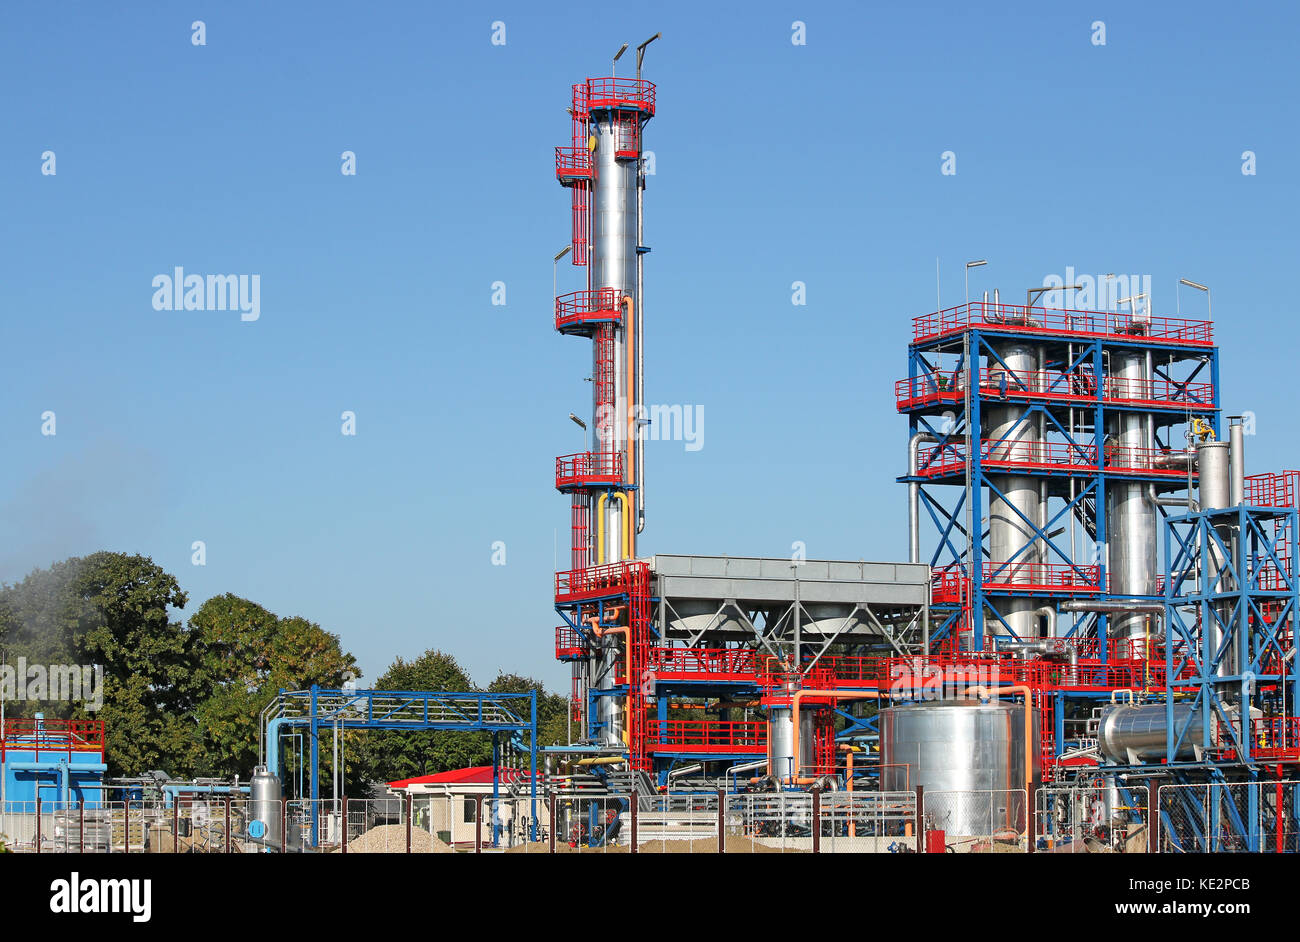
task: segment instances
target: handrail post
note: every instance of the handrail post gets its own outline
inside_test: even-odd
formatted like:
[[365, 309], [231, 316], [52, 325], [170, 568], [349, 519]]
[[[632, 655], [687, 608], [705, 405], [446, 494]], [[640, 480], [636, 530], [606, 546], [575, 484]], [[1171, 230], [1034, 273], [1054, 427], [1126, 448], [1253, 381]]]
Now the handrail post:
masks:
[[726, 794], [723, 788], [717, 790], [718, 805], [717, 820], [717, 852], [720, 854], [725, 853], [725, 828]]

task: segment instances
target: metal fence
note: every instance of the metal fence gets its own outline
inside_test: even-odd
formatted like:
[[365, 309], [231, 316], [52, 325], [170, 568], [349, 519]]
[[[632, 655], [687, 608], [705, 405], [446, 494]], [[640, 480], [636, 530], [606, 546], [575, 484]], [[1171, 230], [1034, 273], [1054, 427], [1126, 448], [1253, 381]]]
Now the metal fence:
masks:
[[1297, 800], [1300, 782], [1293, 781], [1247, 783], [1167, 784], [1158, 787], [1158, 851], [1164, 853], [1292, 853], [1300, 851], [1300, 804]]
[[1032, 804], [1025, 789], [960, 791], [698, 793], [609, 795], [553, 794], [533, 801], [529, 796], [447, 795], [379, 799], [293, 800], [255, 803], [244, 797], [181, 798], [174, 802], [106, 801], [90, 803], [10, 802], [0, 809], [0, 843], [18, 853], [526, 853], [819, 853], [1008, 852], [1095, 853], [1300, 852], [1300, 781], [1158, 786], [1154, 799], [1148, 786], [1050, 785], [1036, 789]]
[[923, 815], [927, 832], [941, 833], [945, 849], [960, 853], [968, 852], [985, 853], [1024, 851], [1028, 849], [1026, 834], [1029, 810], [1027, 789], [1004, 789], [945, 791], [926, 789], [923, 794]]

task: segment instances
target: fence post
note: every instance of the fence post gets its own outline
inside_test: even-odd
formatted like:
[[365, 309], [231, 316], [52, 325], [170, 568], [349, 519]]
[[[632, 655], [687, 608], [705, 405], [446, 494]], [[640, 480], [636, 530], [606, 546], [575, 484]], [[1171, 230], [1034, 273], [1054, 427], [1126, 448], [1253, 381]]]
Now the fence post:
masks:
[[35, 853], [41, 853], [41, 800], [39, 796], [39, 787], [35, 804], [36, 813], [35, 840]]
[[1158, 789], [1154, 779], [1147, 779], [1148, 799], [1148, 833], [1147, 837], [1148, 853], [1158, 853], [1157, 828], [1159, 817]]
[[[231, 797], [227, 795], [224, 802], [224, 826], [223, 830], [224, 836], [224, 853], [230, 853], [230, 825]], [[285, 839], [285, 835], [282, 834], [282, 843]]]
[[475, 818], [475, 839], [474, 854], [480, 854], [482, 845], [482, 820], [483, 796], [480, 794], [474, 796], [476, 809]]
[[630, 834], [630, 845], [629, 852], [633, 854], [638, 853], [638, 836], [637, 832], [638, 818], [638, 794], [635, 788], [630, 793], [629, 812]]
[[129, 854], [129, 830], [130, 826], [129, 819], [129, 798], [123, 802], [124, 808], [123, 820], [124, 828], [124, 853]]
[[173, 853], [179, 853], [179, 795], [173, 799]]
[[1037, 839], [1037, 799], [1043, 784], [1040, 779], [1035, 779], [1029, 785], [1027, 792], [1027, 807], [1026, 811], [1027, 831], [1027, 853], [1034, 853]]
[[926, 852], [925, 841], [926, 828], [924, 808], [924, 786], [918, 784], [914, 790], [916, 802], [916, 816], [915, 820], [916, 832], [916, 853], [921, 854]]
[[85, 853], [85, 841], [84, 836], [85, 822], [84, 807], [85, 801], [84, 798], [79, 802], [79, 852]]
[[724, 790], [720, 788], [717, 791], [718, 804], [717, 819], [717, 852], [720, 854], [725, 853], [725, 823], [726, 801], [726, 794]]
[[348, 798], [345, 794], [342, 799], [342, 824], [341, 847], [341, 854], [348, 854], [348, 832], [349, 828], [348, 807]]
[[820, 846], [821, 828], [821, 789], [817, 789], [812, 792], [812, 854], [821, 854]]
[[[409, 791], [405, 797], [406, 809], [406, 854], [412, 854], [412, 828], [413, 806], [413, 794]], [[344, 828], [346, 834], [346, 817], [345, 815]]]
[[[287, 799], [281, 798], [281, 828], [280, 832], [281, 838], [282, 852], [287, 852], [288, 833], [287, 828]], [[313, 832], [318, 822], [313, 823]], [[317, 809], [316, 814], [320, 813]]]
[[557, 801], [556, 796], [553, 791], [549, 797], [548, 803], [549, 819], [549, 854], [556, 854], [556, 832], [557, 826], [556, 807]]

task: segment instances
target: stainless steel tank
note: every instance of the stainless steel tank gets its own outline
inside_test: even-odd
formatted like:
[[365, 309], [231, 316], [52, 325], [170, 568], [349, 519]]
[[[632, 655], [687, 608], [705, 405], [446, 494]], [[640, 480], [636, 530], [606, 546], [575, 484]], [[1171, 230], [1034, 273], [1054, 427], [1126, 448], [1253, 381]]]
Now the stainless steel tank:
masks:
[[[989, 477], [1002, 496], [989, 492], [989, 571], [997, 571], [1007, 560], [1015, 560], [995, 577], [997, 582], [1029, 585], [1042, 578], [1037, 565], [1041, 560], [1041, 547], [1035, 544], [1034, 526], [1041, 528], [1044, 521], [1039, 481], [1029, 475], [997, 474]], [[1019, 403], [988, 408], [989, 428], [987, 439], [998, 444], [991, 445], [985, 461], [1032, 461], [1040, 459], [1041, 440], [1037, 423], [1026, 416], [1027, 408]], [[1002, 363], [990, 358], [989, 372], [994, 387], [1005, 383], [1008, 389], [1022, 388], [1038, 381], [1039, 361], [1037, 347], [1021, 342], [1001, 341], [994, 348]], [[1039, 603], [1026, 599], [997, 599], [996, 606], [1012, 632], [1023, 639], [1039, 636]], [[1007, 630], [996, 618], [985, 621], [988, 634], [1006, 634]]]
[[[1157, 510], [1148, 497], [1146, 484], [1112, 479], [1106, 483], [1107, 567], [1111, 594], [1119, 596], [1149, 596], [1155, 594], [1157, 570]], [[1116, 459], [1125, 467], [1144, 467], [1151, 454], [1146, 413], [1112, 411], [1107, 420], [1108, 444], [1115, 448]], [[1147, 395], [1146, 357], [1142, 352], [1118, 352], [1112, 353], [1109, 380], [1117, 396], [1132, 398]], [[1108, 614], [1108, 634], [1111, 639], [1128, 641], [1142, 647], [1155, 626], [1150, 624], [1151, 615], [1138, 613]]]
[[[1198, 445], [1198, 465], [1200, 506], [1203, 511], [1225, 509], [1233, 506], [1233, 463], [1230, 442], [1208, 441]], [[1208, 551], [1209, 567], [1202, 575], [1202, 592], [1232, 592], [1235, 588], [1235, 582], [1229, 570], [1229, 556], [1211, 541]], [[1211, 651], [1218, 651], [1222, 645], [1224, 633], [1219, 622], [1227, 623], [1231, 620], [1234, 607], [1232, 600], [1215, 603], [1220, 616], [1202, 627], [1210, 636]], [[1225, 547], [1235, 556], [1236, 527], [1232, 519], [1224, 518], [1214, 524], [1214, 529]], [[1220, 660], [1216, 673], [1223, 677], [1237, 674], [1237, 651], [1226, 651]], [[1221, 691], [1222, 698], [1230, 702], [1236, 698], [1238, 692], [1228, 689]]]
[[[1026, 819], [1026, 793], [1015, 790], [1026, 789], [1024, 707], [1018, 704], [964, 700], [903, 705], [880, 710], [878, 726], [882, 750], [881, 789], [891, 791], [923, 786], [927, 794], [925, 811], [932, 816], [933, 826], [954, 835], [989, 835], [1003, 829], [1024, 830]], [[1036, 713], [1030, 747], [1033, 778], [1040, 772]]]
[[794, 760], [794, 731], [793, 712], [791, 708], [778, 706], [769, 709], [769, 773], [785, 780], [795, 775], [797, 770], [803, 770], [805, 775], [814, 765], [815, 723], [815, 711], [811, 709], [800, 709], [800, 724], [799, 763], [797, 769]]
[[282, 793], [279, 779], [264, 766], [256, 766], [250, 782], [250, 817], [247, 827], [248, 835], [260, 841], [264, 849], [282, 851], [282, 810], [281, 805]]
[[[1101, 753], [1111, 762], [1125, 764], [1162, 760], [1167, 754], [1167, 717], [1165, 704], [1117, 705], [1103, 712], [1098, 729], [1098, 743]], [[1204, 726], [1200, 711], [1185, 703], [1175, 703], [1174, 708], [1174, 730], [1181, 730], [1190, 720], [1191, 724], [1176, 755], [1177, 759], [1193, 759], [1203, 742]]]

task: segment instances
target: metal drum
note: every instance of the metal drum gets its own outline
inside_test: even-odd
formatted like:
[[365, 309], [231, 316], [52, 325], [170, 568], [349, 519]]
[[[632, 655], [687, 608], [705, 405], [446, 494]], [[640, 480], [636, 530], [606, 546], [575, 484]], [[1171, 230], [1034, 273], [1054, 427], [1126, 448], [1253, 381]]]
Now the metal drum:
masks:
[[261, 851], [282, 851], [281, 827], [282, 823], [281, 788], [279, 780], [263, 766], [256, 766], [250, 784], [250, 800], [251, 815], [248, 826], [248, 835], [259, 842]]
[[[882, 752], [881, 788], [890, 792], [923, 786], [926, 792], [925, 812], [930, 815], [932, 826], [958, 836], [987, 836], [1003, 830], [1024, 831], [1026, 820], [1025, 768], [1025, 739], [1023, 707], [1017, 704], [965, 700], [904, 705], [880, 710], [879, 729]], [[1031, 749], [1034, 777], [1038, 774], [1038, 749]], [[1032, 735], [1037, 742], [1037, 722]]]

